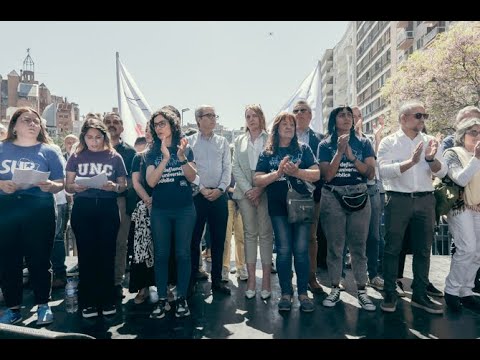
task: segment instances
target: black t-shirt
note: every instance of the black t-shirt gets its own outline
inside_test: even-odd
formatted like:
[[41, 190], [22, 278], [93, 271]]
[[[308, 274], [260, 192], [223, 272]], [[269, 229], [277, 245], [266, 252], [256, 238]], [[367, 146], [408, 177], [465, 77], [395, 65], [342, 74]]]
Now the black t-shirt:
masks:
[[153, 189], [149, 186], [146, 180], [146, 154], [144, 153], [139, 153], [141, 154], [136, 154], [134, 158], [133, 158], [131, 170], [132, 174], [136, 172], [140, 172], [140, 182], [145, 190], [149, 196], [152, 196]]
[[[260, 154], [256, 169], [256, 172], [262, 172], [267, 173], [275, 172], [278, 168], [280, 163], [284, 157], [288, 155], [293, 163], [296, 163], [301, 158], [301, 162], [299, 166], [300, 169], [307, 169], [317, 163], [309, 145], [301, 143], [300, 150], [293, 153], [289, 152], [288, 148], [279, 148], [277, 153], [269, 156], [265, 151]], [[286, 199], [288, 188], [286, 176], [285, 175], [266, 187], [268, 201], [269, 216], [287, 216]], [[303, 181], [294, 177], [289, 177], [290, 183], [295, 190], [301, 193], [305, 193], [308, 191]]]
[[[185, 207], [193, 203], [192, 187], [184, 175], [183, 169], [177, 157], [177, 149], [173, 147], [169, 147], [170, 154], [170, 158], [157, 185], [153, 189], [153, 197], [152, 206], [157, 208], [164, 209], [178, 208]], [[147, 153], [146, 160], [147, 167], [152, 165], [157, 167], [163, 158], [163, 154], [154, 153], [151, 151]], [[191, 148], [187, 147], [185, 154], [187, 161], [192, 163], [194, 160], [194, 155]]]
[[[360, 173], [352, 162], [348, 160], [345, 154], [343, 154], [338, 170], [333, 179], [326, 184], [337, 186], [354, 185], [367, 182], [367, 178]], [[360, 161], [365, 162], [366, 158], [375, 156], [374, 151], [369, 140], [364, 137], [359, 138], [355, 136], [350, 144], [353, 153]], [[331, 141], [331, 136], [321, 142], [319, 146], [319, 162], [331, 162], [337, 150], [336, 146], [334, 147]]]

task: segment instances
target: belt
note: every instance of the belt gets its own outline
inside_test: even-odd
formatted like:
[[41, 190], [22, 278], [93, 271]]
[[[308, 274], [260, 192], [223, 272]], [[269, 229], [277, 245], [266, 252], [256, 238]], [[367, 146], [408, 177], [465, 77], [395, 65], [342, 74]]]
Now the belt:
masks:
[[407, 193], [392, 191], [387, 191], [387, 194], [393, 195], [406, 196], [404, 197], [416, 198], [425, 196], [434, 194], [433, 193], [433, 191], [419, 192]]

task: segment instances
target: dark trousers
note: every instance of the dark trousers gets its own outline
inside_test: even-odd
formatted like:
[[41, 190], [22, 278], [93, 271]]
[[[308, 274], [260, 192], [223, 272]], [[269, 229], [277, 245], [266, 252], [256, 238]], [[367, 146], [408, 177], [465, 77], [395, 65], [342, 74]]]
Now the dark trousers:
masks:
[[228, 214], [227, 199], [227, 195], [223, 194], [213, 202], [208, 200], [200, 193], [194, 197], [194, 201], [197, 217], [193, 232], [191, 246], [191, 262], [192, 266], [191, 271], [192, 275], [190, 280], [194, 281], [195, 275], [198, 271], [199, 266], [200, 244], [205, 224], [208, 220], [210, 230], [212, 262], [211, 275], [212, 283], [219, 283], [221, 280], [221, 273], [223, 261], [223, 256]]
[[120, 223], [119, 212], [116, 199], [86, 198], [76, 198], [72, 210], [71, 223], [77, 243], [80, 273], [79, 298], [83, 308], [92, 306], [101, 307], [114, 304], [114, 268], [116, 248], [116, 239]]
[[398, 274], [399, 258], [403, 246], [406, 229], [409, 227], [413, 254], [413, 274], [414, 278], [412, 283], [413, 297], [422, 296], [426, 295], [426, 288], [428, 284], [428, 278], [432, 240], [434, 235], [435, 207], [435, 197], [431, 194], [415, 198], [407, 196], [391, 193], [387, 193], [385, 208], [385, 221], [386, 233], [385, 240], [384, 261], [383, 265], [384, 269], [385, 292], [394, 294], [396, 285], [396, 279]]
[[23, 258], [25, 257], [30, 276], [30, 283], [34, 292], [36, 304], [46, 304], [50, 296], [52, 272], [50, 259], [55, 231], [55, 215], [54, 200], [52, 195], [45, 198], [25, 195], [6, 195], [0, 197], [0, 279], [2, 279], [2, 289], [7, 307], [19, 306], [22, 302], [23, 288]]

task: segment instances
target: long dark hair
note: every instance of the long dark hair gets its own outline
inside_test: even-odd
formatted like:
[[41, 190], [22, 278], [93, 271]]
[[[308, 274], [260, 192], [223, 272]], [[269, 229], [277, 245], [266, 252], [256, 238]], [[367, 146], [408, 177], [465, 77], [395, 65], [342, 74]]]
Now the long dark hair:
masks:
[[278, 152], [279, 144], [279, 134], [278, 129], [281, 121], [286, 120], [292, 120], [294, 124], [295, 128], [294, 135], [288, 147], [289, 152], [293, 154], [300, 151], [300, 146], [298, 142], [298, 138], [296, 132], [296, 119], [294, 114], [287, 112], [280, 112], [274, 120], [271, 133], [268, 138], [267, 143], [265, 149], [266, 153], [270, 155], [276, 154]]
[[81, 132], [79, 138], [79, 143], [75, 151], [76, 154], [80, 154], [83, 151], [89, 149], [85, 141], [85, 136], [89, 129], [97, 129], [103, 135], [104, 141], [104, 150], [108, 150], [113, 151], [114, 149], [112, 146], [110, 139], [110, 135], [106, 126], [98, 115], [92, 113], [86, 114], [86, 119], [82, 125]]
[[172, 135], [172, 139], [171, 146], [175, 148], [180, 144], [180, 140], [183, 136], [180, 125], [180, 120], [178, 115], [172, 110], [170, 104], [153, 113], [150, 119], [150, 129], [153, 140], [153, 144], [150, 150], [155, 153], [161, 153], [161, 139], [157, 136], [154, 125], [154, 118], [160, 115], [166, 119], [169, 123], [171, 128]]
[[7, 136], [4, 141], [6, 142], [9, 141], [13, 142], [17, 137], [17, 135], [14, 129], [18, 119], [22, 114], [28, 112], [33, 113], [37, 117], [40, 122], [40, 131], [37, 137], [37, 141], [46, 144], [54, 144], [48, 133], [46, 129], [46, 124], [39, 114], [35, 109], [28, 107], [19, 107], [14, 113], [11, 118], [9, 125], [8, 124]]
[[350, 135], [349, 144], [351, 145], [355, 138], [355, 131], [353, 117], [353, 113], [352, 109], [348, 106], [339, 106], [331, 111], [328, 122], [328, 134], [331, 135], [331, 140], [332, 146], [335, 150], [337, 146], [338, 136], [338, 135], [336, 127], [336, 120], [338, 113], [345, 109], [352, 114], [352, 127], [350, 130]]

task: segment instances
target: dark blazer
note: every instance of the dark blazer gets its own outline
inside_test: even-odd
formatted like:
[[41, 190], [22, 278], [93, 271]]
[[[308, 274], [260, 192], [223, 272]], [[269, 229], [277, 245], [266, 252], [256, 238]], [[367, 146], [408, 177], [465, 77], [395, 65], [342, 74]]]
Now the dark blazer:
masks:
[[[318, 147], [319, 143], [323, 140], [325, 136], [322, 134], [314, 132], [311, 128], [308, 129], [309, 139], [309, 145], [317, 160], [318, 161], [317, 153], [318, 151]], [[314, 183], [315, 187], [314, 196], [314, 200], [318, 203], [320, 199], [320, 195], [322, 184], [323, 186], [323, 181], [321, 179]]]

